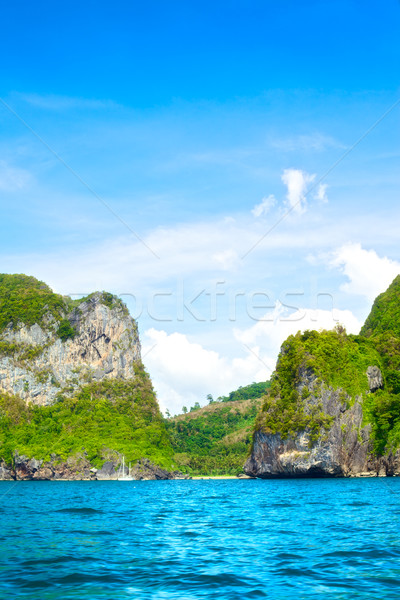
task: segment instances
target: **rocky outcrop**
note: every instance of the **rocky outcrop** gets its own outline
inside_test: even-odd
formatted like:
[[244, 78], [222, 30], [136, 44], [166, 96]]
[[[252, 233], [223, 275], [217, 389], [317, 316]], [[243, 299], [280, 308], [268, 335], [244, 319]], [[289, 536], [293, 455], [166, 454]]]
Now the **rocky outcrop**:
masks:
[[[52, 316], [48, 315], [45, 327], [35, 324], [29, 327], [21, 323], [18, 327], [10, 326], [3, 331], [0, 340], [4, 345], [0, 359], [0, 389], [5, 392], [18, 395], [27, 402], [42, 405], [53, 403], [58, 394], [70, 395], [81, 386], [91, 381], [99, 381], [105, 378], [133, 379], [135, 376], [134, 365], [140, 358], [140, 344], [136, 324], [122, 303], [116, 297], [109, 307], [105, 301], [102, 293], [95, 293], [66, 316], [67, 320], [76, 331], [75, 337], [63, 341], [57, 334], [57, 324]], [[7, 352], [7, 345], [15, 350]]]
[[[400, 453], [391, 454], [378, 458], [372, 456], [371, 427], [364, 423], [362, 404], [362, 397], [356, 397], [354, 401], [340, 389], [335, 389], [321, 383], [311, 370], [302, 370], [296, 386], [298, 394], [302, 396], [303, 389], [307, 389], [309, 394], [304, 404], [304, 411], [310, 413], [317, 408], [330, 418], [330, 425], [320, 431], [316, 440], [311, 430], [305, 429], [295, 434], [284, 437], [279, 433], [268, 433], [260, 428], [255, 432], [251, 456], [247, 461], [243, 470], [248, 476], [264, 478], [291, 477], [323, 477], [400, 475]], [[372, 366], [367, 370], [370, 392], [375, 391], [382, 386], [382, 376], [378, 367]]]
[[[30, 459], [15, 452], [14, 459], [14, 467], [9, 467], [4, 463], [0, 463], [0, 480], [75, 480], [117, 480], [120, 475], [121, 468], [120, 459], [106, 461], [100, 469], [93, 468], [84, 452], [69, 458], [65, 461], [61, 461], [57, 456], [53, 455], [50, 461], [46, 462], [34, 458]], [[138, 461], [130, 471], [130, 475], [136, 480], [156, 480], [189, 479], [190, 477], [179, 472], [169, 472], [145, 458]], [[128, 468], [125, 466], [125, 475], [128, 475]]]
[[46, 462], [21, 455], [16, 451], [14, 454], [14, 463], [13, 467], [6, 467], [7, 471], [7, 476], [3, 476], [0, 470], [0, 479], [29, 480], [92, 480], [96, 479], [96, 469], [92, 467], [85, 453], [78, 454], [68, 458], [65, 462], [55, 455], [53, 455], [50, 461]]
[[[141, 361], [141, 350], [136, 322], [120, 299], [107, 292], [96, 292], [79, 301], [56, 294], [45, 284], [30, 276], [0, 274], [0, 479], [31, 480], [74, 480], [117, 479], [122, 458], [121, 447], [132, 455], [153, 457], [153, 447], [148, 448], [147, 436], [154, 440], [154, 455], [169, 463], [172, 452], [165, 426], [150, 379]], [[167, 477], [154, 466], [155, 477]], [[49, 455], [51, 449], [56, 450], [61, 456]]]
[[103, 466], [97, 472], [95, 477], [99, 480], [114, 480], [118, 478], [118, 473], [113, 462], [108, 461], [103, 464]]
[[378, 390], [383, 388], [383, 379], [381, 371], [378, 366], [369, 366], [367, 370], [367, 375], [368, 379], [369, 389], [372, 393]]
[[145, 458], [138, 461], [135, 465], [131, 471], [131, 475], [137, 480], [162, 480], [175, 479], [174, 474], [163, 469], [153, 463], [149, 459]]
[[1, 462], [0, 465], [0, 480], [12, 480], [15, 478], [11, 469], [3, 462]]
[[[136, 480], [160, 480], [183, 479], [189, 479], [190, 477], [178, 471], [171, 472], [160, 467], [148, 459], [144, 458], [137, 461], [135, 465], [130, 470], [125, 465], [125, 475], [129, 475]], [[101, 480], [113, 480], [118, 479], [121, 471], [121, 463], [119, 458], [117, 461], [106, 461], [96, 473], [96, 479]]]

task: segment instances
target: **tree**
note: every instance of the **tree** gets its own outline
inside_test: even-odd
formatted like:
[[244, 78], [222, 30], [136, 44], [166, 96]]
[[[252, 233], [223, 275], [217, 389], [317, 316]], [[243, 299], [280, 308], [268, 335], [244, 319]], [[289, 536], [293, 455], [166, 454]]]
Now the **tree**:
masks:
[[207, 399], [210, 405], [211, 404], [214, 402], [213, 396], [210, 394], [207, 395]]
[[337, 322], [334, 329], [337, 334], [342, 335], [346, 335], [346, 330], [344, 326], [342, 324], [338, 323]]
[[183, 414], [186, 414], [188, 411], [187, 407], [185, 406], [183, 406], [182, 409]]

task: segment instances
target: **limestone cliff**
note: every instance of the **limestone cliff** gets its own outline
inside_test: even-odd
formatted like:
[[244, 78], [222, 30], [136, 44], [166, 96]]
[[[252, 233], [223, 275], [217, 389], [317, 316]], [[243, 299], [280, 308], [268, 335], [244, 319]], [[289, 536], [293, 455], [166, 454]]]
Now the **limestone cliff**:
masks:
[[386, 293], [379, 296], [359, 336], [348, 335], [340, 325], [335, 331], [308, 331], [291, 336], [283, 344], [271, 382], [271, 387], [264, 401], [256, 422], [251, 454], [244, 467], [246, 474], [256, 477], [307, 477], [400, 475], [400, 336], [400, 277], [397, 277]]
[[[249, 476], [265, 478], [276, 477], [318, 477], [400, 475], [400, 454], [390, 452], [385, 456], [374, 456], [371, 438], [371, 424], [365, 422], [363, 411], [363, 396], [357, 396], [354, 400], [341, 389], [335, 389], [320, 382], [313, 372], [302, 371], [296, 387], [301, 397], [302, 390], [307, 389], [310, 393], [304, 406], [305, 413], [311, 415], [316, 409], [325, 415], [326, 421], [325, 426], [319, 430], [317, 436], [312, 428], [306, 427], [298, 432], [283, 436], [280, 432], [272, 433], [259, 428], [255, 431], [251, 456], [246, 462], [245, 471]], [[371, 381], [370, 394], [375, 391], [376, 379]], [[381, 379], [379, 367], [373, 366], [374, 373]]]
[[60, 392], [69, 395], [85, 383], [113, 378], [128, 379], [134, 378], [134, 364], [140, 360], [140, 344], [136, 324], [121, 301], [114, 297], [97, 292], [80, 303], [69, 312], [67, 303], [59, 320], [68, 321], [74, 334], [63, 341], [57, 332], [59, 323], [51, 313], [45, 314], [43, 324], [9, 323], [0, 336], [0, 388], [5, 392], [18, 395], [27, 402], [43, 405], [52, 403]]
[[162, 470], [173, 468], [172, 458], [173, 452], [150, 378], [141, 361], [141, 351], [136, 323], [120, 299], [107, 292], [96, 292], [83, 299], [75, 300], [55, 294], [46, 284], [26, 275], [0, 275], [0, 479], [95, 479], [103, 473], [103, 464], [112, 462], [115, 472], [120, 468], [122, 458], [136, 466], [147, 460], [161, 469], [157, 476], [163, 476]]

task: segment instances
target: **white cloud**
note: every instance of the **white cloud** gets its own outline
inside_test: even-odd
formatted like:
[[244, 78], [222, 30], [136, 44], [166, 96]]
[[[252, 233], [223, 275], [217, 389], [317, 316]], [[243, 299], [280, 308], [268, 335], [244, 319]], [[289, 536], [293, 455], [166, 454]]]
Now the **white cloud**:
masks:
[[31, 176], [29, 172], [23, 169], [18, 168], [9, 166], [5, 161], [0, 161], [0, 190], [7, 192], [11, 192], [18, 191], [26, 187], [29, 183], [31, 179]]
[[315, 174], [310, 174], [304, 171], [297, 169], [285, 169], [281, 177], [282, 181], [287, 187], [287, 195], [286, 195], [288, 207], [298, 214], [301, 214], [305, 212], [307, 203], [306, 200], [307, 186], [315, 180]]
[[249, 329], [235, 329], [236, 347], [236, 356], [228, 358], [213, 350], [208, 350], [198, 343], [191, 342], [186, 335], [177, 332], [169, 334], [165, 331], [152, 328], [146, 331], [143, 337], [143, 360], [151, 375], [161, 408], [164, 412], [168, 408], [173, 415], [181, 412], [183, 406], [190, 407], [197, 401], [202, 405], [206, 404], [206, 397], [210, 392], [215, 398], [254, 381], [263, 381], [269, 379], [274, 369], [281, 345], [289, 335], [308, 329], [332, 329], [339, 323], [343, 324], [349, 333], [358, 333], [361, 324], [351, 312], [346, 310], [336, 310], [332, 311], [305, 309], [289, 313], [280, 304]]
[[238, 266], [240, 261], [240, 257], [238, 256], [237, 252], [232, 249], [227, 249], [213, 255], [212, 258], [215, 262], [217, 266], [224, 270], [230, 270]]
[[326, 191], [328, 186], [326, 185], [328, 184], [319, 184], [319, 185], [316, 192], [314, 196], [314, 198], [321, 202], [325, 203], [328, 202], [328, 199]]
[[360, 243], [347, 243], [336, 250], [333, 255], [330, 262], [331, 266], [338, 268], [349, 280], [341, 286], [342, 290], [348, 293], [365, 296], [368, 300], [372, 301], [381, 293], [386, 290], [395, 277], [400, 273], [400, 263], [385, 257], [379, 257], [375, 251], [363, 249]]
[[[141, 236], [147, 246], [153, 250], [160, 259], [156, 258], [149, 250], [132, 236], [123, 236], [88, 246], [83, 246], [63, 252], [46, 254], [24, 254], [12, 256], [1, 255], [3, 269], [14, 272], [28, 272], [46, 281], [61, 293], [88, 293], [96, 289], [108, 289], [120, 294], [140, 291], [144, 293], [157, 290], [167, 281], [175, 283], [177, 278], [198, 283], [212, 280], [220, 276], [221, 270], [233, 269], [245, 284], [250, 274], [249, 266], [261, 260], [255, 280], [259, 282], [260, 272], [265, 272], [266, 261], [272, 264], [274, 253], [324, 245], [329, 241], [326, 231], [313, 225], [306, 229], [292, 226], [289, 220], [265, 237], [265, 223], [244, 218], [236, 221], [223, 219], [185, 224], [155, 229]], [[246, 260], [239, 260], [251, 247], [255, 248]], [[330, 227], [329, 235], [335, 235]]]
[[339, 323], [345, 326], [348, 333], [358, 333], [362, 325], [354, 315], [348, 310], [327, 310], [304, 308], [289, 313], [282, 304], [278, 303], [273, 311], [267, 312], [261, 320], [251, 327], [243, 330], [235, 329], [235, 335], [238, 340], [249, 346], [260, 346], [264, 355], [271, 361], [275, 361], [279, 352], [280, 347], [285, 339], [298, 331], [328, 329], [332, 329]]
[[[305, 259], [310, 253], [319, 260], [313, 267], [334, 265], [350, 275], [351, 260], [345, 251], [337, 252], [333, 258], [329, 253], [334, 244], [355, 236], [359, 230], [369, 232], [375, 224], [378, 237], [385, 231], [385, 241], [394, 244], [399, 236], [393, 220], [377, 220], [362, 214], [356, 223], [354, 220], [338, 221], [334, 224], [321, 222], [316, 226], [311, 212], [304, 216], [301, 227], [294, 221], [287, 219], [265, 237], [265, 222], [244, 217], [240, 220], [224, 219], [184, 224], [155, 229], [147, 234], [140, 232], [145, 242], [161, 259], [156, 259], [150, 251], [132, 236], [123, 236], [87, 246], [70, 247], [64, 252], [18, 254], [1, 256], [3, 271], [29, 273], [45, 281], [59, 293], [68, 294], [87, 294], [97, 289], [106, 289], [118, 294], [135, 294], [144, 302], [156, 292], [164, 291], [175, 292], [178, 281], [184, 281], [186, 290], [192, 296], [221, 278], [229, 281], [230, 290], [246, 292], [259, 289], [261, 285], [269, 285], [268, 280], [274, 279], [283, 290], [290, 286], [290, 275], [281, 270], [282, 260], [287, 259], [292, 266], [296, 264], [308, 273]], [[251, 247], [255, 247], [244, 260], [239, 260]], [[366, 281], [370, 276], [369, 267], [361, 279]], [[379, 266], [372, 279], [378, 279], [381, 275]], [[322, 262], [318, 257], [325, 252], [325, 256]], [[398, 263], [384, 259], [394, 266]], [[396, 265], [391, 274], [398, 269]]]
[[276, 202], [275, 196], [271, 194], [271, 195], [268, 196], [263, 198], [260, 204], [255, 205], [251, 212], [252, 212], [253, 216], [257, 218], [258, 218], [267, 214], [275, 204]]
[[165, 331], [152, 328], [146, 331], [143, 338], [143, 360], [151, 375], [161, 408], [164, 412], [168, 408], [170, 412], [176, 414], [182, 411], [183, 406], [190, 407], [197, 401], [203, 405], [207, 403], [206, 397], [210, 392], [215, 398], [228, 393], [242, 385], [246, 385], [254, 381], [266, 380], [270, 375], [269, 369], [258, 359], [255, 353], [247, 350], [239, 343], [238, 348], [245, 356], [229, 359], [212, 350], [208, 350], [199, 344], [189, 341], [186, 335], [178, 333], [167, 334]]
[[318, 152], [323, 151], [329, 148], [343, 148], [347, 147], [337, 140], [330, 136], [324, 135], [320, 133], [313, 133], [315, 134], [301, 135], [285, 138], [275, 139], [270, 142], [272, 147], [286, 152], [291, 151], [316, 151]]

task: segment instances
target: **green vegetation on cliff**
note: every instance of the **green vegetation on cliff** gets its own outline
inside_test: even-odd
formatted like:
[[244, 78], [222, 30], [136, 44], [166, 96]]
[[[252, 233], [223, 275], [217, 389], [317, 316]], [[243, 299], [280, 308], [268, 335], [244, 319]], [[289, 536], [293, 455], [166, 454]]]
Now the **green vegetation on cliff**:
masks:
[[271, 381], [271, 387], [263, 406], [263, 410], [257, 421], [257, 426], [262, 427], [266, 432], [279, 433], [284, 437], [306, 429], [310, 431], [312, 440], [317, 439], [321, 431], [329, 428], [333, 419], [324, 413], [321, 404], [310, 405], [307, 401], [311, 391], [305, 386], [299, 386], [307, 375], [316, 376], [321, 384], [325, 384], [335, 389], [339, 388], [353, 400], [368, 391], [367, 367], [371, 365], [381, 366], [380, 356], [369, 341], [358, 336], [347, 335], [339, 326], [335, 331], [308, 331], [290, 336], [283, 345], [274, 376]]
[[[66, 378], [63, 387], [54, 374], [54, 366], [42, 361], [39, 369], [34, 363], [54, 342], [51, 336], [44, 345], [21, 342], [15, 333], [23, 325], [30, 327], [36, 324], [64, 342], [78, 335], [74, 327], [85, 327], [85, 319], [94, 317], [90, 312], [101, 304], [114, 311], [113, 318], [126, 317], [129, 313], [122, 300], [107, 292], [97, 292], [76, 300], [56, 294], [44, 283], [26, 275], [13, 275], [1, 274], [0, 279], [0, 359], [13, 359], [2, 361], [2, 371], [12, 381], [16, 371], [24, 393], [41, 385], [44, 390], [41, 400], [48, 401], [45, 384], [52, 383], [53, 404], [44, 406], [34, 405], [37, 398], [33, 392], [29, 403], [16, 396], [0, 392], [0, 460], [11, 465], [15, 453], [45, 461], [55, 457], [61, 461], [84, 452], [94, 466], [99, 466], [113, 452], [124, 454], [127, 461], [134, 461], [146, 457], [164, 467], [171, 468], [173, 452], [150, 380], [142, 365], [130, 356], [128, 373], [132, 373], [130, 366], [133, 360], [134, 377], [127, 379], [112, 378], [93, 383], [85, 373], [78, 379], [81, 368], [79, 361], [70, 368], [76, 378]], [[137, 324], [131, 319], [126, 326], [132, 339], [137, 337]], [[24, 379], [23, 370], [30, 378], [30, 383]], [[8, 335], [8, 327], [15, 331]], [[60, 350], [60, 361], [64, 353]]]
[[238, 401], [240, 400], [257, 399], [261, 398], [266, 392], [270, 384], [269, 380], [265, 382], [252, 383], [246, 386], [240, 387], [238, 389], [231, 392], [226, 396], [222, 396], [217, 399], [217, 401], [224, 402]]
[[[251, 447], [252, 433], [256, 416], [261, 404], [261, 399], [251, 398], [231, 401], [212, 402], [207, 406], [177, 417], [167, 420], [167, 430], [175, 453], [174, 460], [177, 467], [183, 472], [195, 475], [206, 475], [237, 474], [241, 472]], [[266, 384], [261, 384], [264, 390]], [[247, 391], [252, 395], [251, 389]], [[242, 392], [242, 396], [247, 392]]]
[[[265, 399], [255, 427], [269, 433], [280, 433], [284, 438], [307, 429], [311, 434], [311, 443], [317, 440], [330, 426], [333, 419], [324, 412], [321, 403], [309, 401], [310, 391], [305, 383], [310, 378], [317, 378], [316, 384], [341, 391], [344, 401], [350, 404], [357, 398], [362, 402], [365, 422], [370, 424], [374, 451], [378, 455], [400, 447], [400, 275], [394, 281], [385, 293], [381, 294], [375, 301], [370, 314], [359, 335], [348, 335], [340, 325], [333, 331], [308, 331], [290, 336], [283, 345], [271, 383], [271, 388]], [[367, 371], [369, 366], [377, 366], [382, 374], [384, 388], [370, 392]]]
[[102, 464], [109, 449], [125, 454], [126, 461], [134, 461], [146, 457], [163, 467], [171, 468], [173, 451], [169, 440], [164, 421], [160, 413], [151, 382], [142, 365], [138, 364], [136, 368], [136, 377], [133, 381], [113, 380], [105, 380], [85, 386], [72, 398], [64, 398], [60, 395], [57, 402], [50, 406], [41, 406], [27, 405], [15, 396], [0, 393], [0, 458], [11, 465], [15, 450], [27, 457], [48, 460], [53, 454], [63, 460], [84, 450], [92, 464], [97, 467]]
[[36, 323], [40, 325], [45, 325], [44, 320], [47, 315], [51, 315], [56, 321], [60, 321], [64, 316], [66, 309], [66, 300], [61, 296], [52, 292], [52, 290], [44, 283], [32, 277], [21, 274], [21, 275], [0, 274], [0, 334], [10, 324], [15, 328], [20, 322], [30, 327]]
[[363, 407], [366, 420], [371, 424], [372, 430], [372, 437], [374, 445], [374, 450], [377, 455], [382, 455], [388, 451], [392, 451], [400, 447], [400, 395], [391, 393], [386, 390], [377, 390], [374, 394], [370, 394], [366, 396]]
[[95, 292], [84, 298], [73, 300], [71, 298], [54, 293], [47, 284], [33, 277], [22, 274], [0, 274], [0, 334], [10, 325], [15, 328], [22, 323], [29, 327], [38, 323], [44, 330], [53, 329], [63, 341], [74, 337], [76, 332], [67, 318], [68, 314], [77, 309], [80, 303], [88, 300], [96, 294], [100, 294], [100, 302], [111, 309], [117, 307], [125, 314], [128, 314], [127, 308], [119, 298], [107, 292]]
[[360, 334], [368, 338], [380, 354], [384, 375], [385, 385], [383, 390], [379, 390], [374, 394], [368, 397], [365, 403], [365, 411], [372, 428], [375, 451], [379, 454], [383, 454], [387, 450], [400, 447], [400, 274], [394, 280], [387, 290], [375, 299], [370, 314], [361, 330]]
[[378, 334], [388, 334], [395, 337], [400, 338], [400, 274], [394, 280], [387, 290], [376, 298], [373, 304], [371, 311], [359, 334], [366, 337], [376, 336]]

